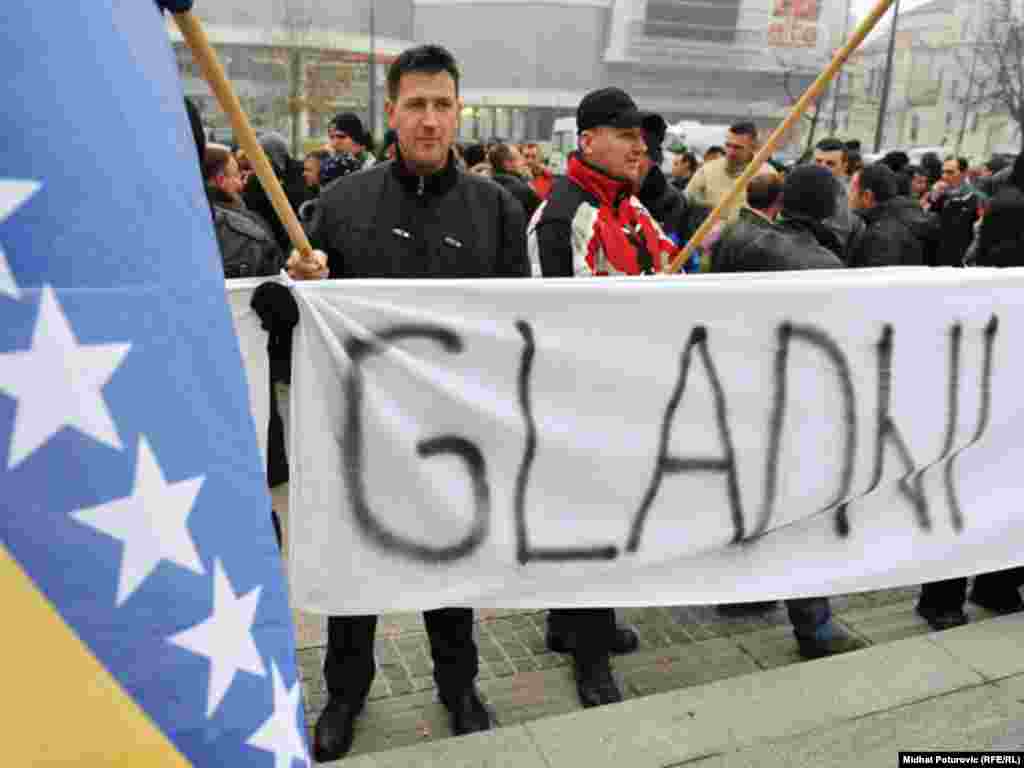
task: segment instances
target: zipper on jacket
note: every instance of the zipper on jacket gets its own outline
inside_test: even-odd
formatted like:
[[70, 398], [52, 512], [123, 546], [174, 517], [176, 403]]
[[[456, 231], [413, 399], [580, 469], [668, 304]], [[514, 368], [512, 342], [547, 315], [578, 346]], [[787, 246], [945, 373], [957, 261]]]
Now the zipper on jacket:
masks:
[[425, 190], [425, 177], [419, 175], [418, 180], [418, 187], [417, 194], [419, 197], [423, 197]]

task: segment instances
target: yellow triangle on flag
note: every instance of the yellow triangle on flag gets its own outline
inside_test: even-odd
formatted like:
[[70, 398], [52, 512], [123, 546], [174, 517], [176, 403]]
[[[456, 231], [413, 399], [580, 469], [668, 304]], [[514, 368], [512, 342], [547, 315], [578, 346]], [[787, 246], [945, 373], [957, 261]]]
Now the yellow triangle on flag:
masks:
[[0, 652], [5, 660], [4, 691], [3, 765], [12, 766], [78, 766], [189, 767], [188, 761], [91, 653], [4, 547], [0, 544], [0, 600], [6, 619]]

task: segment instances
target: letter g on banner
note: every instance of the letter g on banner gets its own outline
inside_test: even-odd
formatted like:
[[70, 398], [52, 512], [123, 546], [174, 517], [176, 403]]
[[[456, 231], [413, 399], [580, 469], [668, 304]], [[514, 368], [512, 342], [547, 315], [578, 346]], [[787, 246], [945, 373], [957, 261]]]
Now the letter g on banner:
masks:
[[387, 344], [404, 339], [419, 338], [433, 340], [451, 354], [461, 353], [463, 346], [460, 337], [452, 331], [438, 326], [406, 324], [380, 331], [371, 340], [351, 339], [345, 344], [345, 350], [351, 361], [351, 368], [345, 380], [346, 408], [346, 424], [341, 443], [349, 499], [360, 532], [382, 549], [427, 563], [449, 563], [468, 556], [478, 549], [489, 533], [491, 503], [485, 458], [477, 445], [461, 436], [443, 435], [417, 442], [418, 455], [425, 458], [448, 454], [457, 456], [465, 462], [471, 476], [475, 507], [473, 525], [465, 537], [453, 544], [441, 547], [433, 547], [413, 540], [384, 526], [371, 509], [367, 500], [364, 475], [365, 451], [362, 418], [362, 405], [364, 390], [362, 363], [370, 356], [382, 352]]

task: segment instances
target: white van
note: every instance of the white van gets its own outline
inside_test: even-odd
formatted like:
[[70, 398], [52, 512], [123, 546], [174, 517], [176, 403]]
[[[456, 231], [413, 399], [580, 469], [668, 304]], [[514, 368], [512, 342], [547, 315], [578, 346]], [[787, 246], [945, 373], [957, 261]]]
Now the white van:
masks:
[[577, 148], [577, 125], [575, 117], [563, 117], [555, 120], [552, 132], [551, 145], [548, 155], [548, 166], [556, 173], [564, 173], [569, 154]]

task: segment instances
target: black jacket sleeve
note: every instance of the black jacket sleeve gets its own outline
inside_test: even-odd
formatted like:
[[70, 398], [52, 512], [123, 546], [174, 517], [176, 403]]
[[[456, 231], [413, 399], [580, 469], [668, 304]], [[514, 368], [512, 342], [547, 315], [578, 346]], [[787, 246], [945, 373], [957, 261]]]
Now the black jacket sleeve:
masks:
[[527, 224], [522, 207], [508, 192], [502, 195], [501, 208], [502, 234], [501, 253], [498, 261], [499, 277], [524, 277], [530, 274], [527, 252], [526, 235], [526, 228]]
[[560, 219], [551, 219], [538, 224], [533, 234], [536, 239], [536, 243], [542, 275], [546, 277], [574, 277], [574, 256], [571, 240], [572, 235], [570, 222]]
[[325, 253], [327, 257], [327, 262], [330, 278], [342, 277], [343, 272], [344, 256], [337, 247], [336, 243], [337, 227], [342, 225], [334, 214], [334, 207], [322, 200], [317, 204], [307, 230], [307, 234], [312, 247]]

